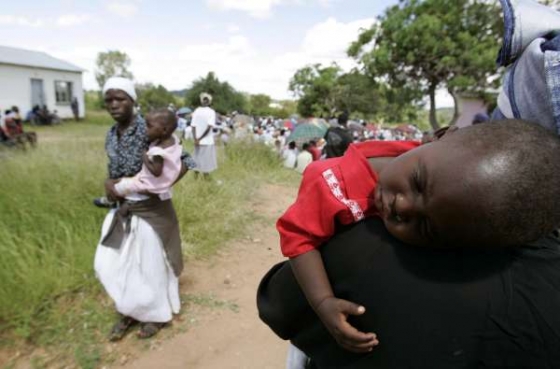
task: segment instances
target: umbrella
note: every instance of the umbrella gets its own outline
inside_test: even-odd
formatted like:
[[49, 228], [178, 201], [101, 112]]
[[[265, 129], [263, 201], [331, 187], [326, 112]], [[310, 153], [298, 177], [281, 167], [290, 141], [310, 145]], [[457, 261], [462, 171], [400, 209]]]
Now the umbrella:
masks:
[[189, 114], [193, 111], [189, 108], [187, 107], [183, 107], [181, 108], [177, 111], [177, 115]]
[[320, 118], [309, 118], [305, 123], [313, 124], [314, 125], [325, 129], [325, 131], [330, 127], [329, 123], [327, 123], [324, 119]]
[[308, 123], [301, 123], [296, 125], [293, 131], [288, 138], [287, 141], [288, 142], [294, 141], [299, 146], [303, 145], [302, 144], [311, 140], [317, 140], [324, 137], [327, 129], [323, 127]]

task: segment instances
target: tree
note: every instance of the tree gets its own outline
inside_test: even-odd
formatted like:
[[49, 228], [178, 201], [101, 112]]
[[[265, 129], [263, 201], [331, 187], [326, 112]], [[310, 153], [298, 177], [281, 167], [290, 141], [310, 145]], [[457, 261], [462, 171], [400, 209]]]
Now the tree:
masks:
[[288, 118], [297, 113], [297, 101], [291, 100], [283, 100], [277, 102], [278, 106], [277, 108], [273, 108], [272, 111], [272, 115], [276, 117], [285, 119]]
[[421, 97], [416, 90], [404, 88], [392, 88], [385, 83], [376, 81], [371, 77], [357, 70], [342, 74], [340, 69], [336, 64], [326, 67], [317, 64], [299, 69], [294, 75], [290, 82], [290, 89], [298, 98], [298, 112], [304, 116], [321, 116], [325, 117], [332, 116], [335, 112], [348, 111], [354, 117], [400, 122], [406, 119], [414, 119], [419, 105], [414, 101], [421, 101]]
[[138, 93], [138, 104], [142, 107], [144, 111], [148, 111], [152, 109], [162, 108], [166, 108], [170, 103], [175, 103], [175, 96], [164, 87], [161, 85], [156, 86], [150, 83], [145, 84], [137, 84], [136, 89]]
[[324, 68], [321, 64], [309, 65], [304, 67], [296, 71], [289, 84], [289, 89], [295, 96], [299, 98], [298, 105], [298, 112], [303, 116], [309, 116], [328, 117], [336, 110], [335, 97], [335, 88], [338, 78], [342, 72], [340, 68], [335, 62], [331, 65]]
[[253, 115], [260, 116], [265, 116], [272, 115], [273, 110], [270, 106], [272, 102], [272, 98], [265, 94], [257, 94], [249, 96], [249, 104], [248, 113]]
[[211, 94], [213, 98], [213, 106], [216, 111], [222, 114], [226, 114], [233, 111], [246, 111], [248, 103], [244, 94], [235, 90], [228, 82], [222, 82], [215, 76], [214, 72], [209, 72], [206, 77], [200, 78], [194, 81], [185, 96], [185, 104], [191, 107], [196, 107], [200, 106], [200, 101], [199, 97], [202, 92], [206, 92]]
[[457, 102], [457, 92], [483, 93], [489, 86], [497, 86], [499, 79], [496, 72], [495, 59], [500, 42], [501, 30], [500, 10], [495, 2], [484, 0], [400, 0], [398, 5], [388, 8], [372, 27], [362, 32], [357, 40], [351, 44], [348, 54], [359, 61], [367, 74], [378, 80], [387, 81], [391, 87], [400, 89], [404, 87], [411, 91], [417, 90], [429, 96], [430, 106], [430, 123], [433, 129], [439, 128], [436, 114], [435, 93], [438, 88], [445, 87], [455, 100], [454, 120], [458, 117]]
[[127, 54], [117, 50], [113, 50], [115, 51], [99, 52], [97, 56], [96, 63], [97, 68], [95, 74], [96, 79], [100, 88], [102, 89], [107, 79], [113, 76], [118, 76], [132, 79], [133, 76], [129, 69], [131, 61]]

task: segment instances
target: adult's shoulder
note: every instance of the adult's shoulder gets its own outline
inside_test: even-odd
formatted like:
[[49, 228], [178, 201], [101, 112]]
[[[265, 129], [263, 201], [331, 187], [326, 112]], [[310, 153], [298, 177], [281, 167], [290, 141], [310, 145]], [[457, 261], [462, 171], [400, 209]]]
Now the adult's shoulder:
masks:
[[[543, 239], [536, 245], [504, 250], [436, 250], [415, 248], [403, 244], [389, 235], [380, 219], [369, 218], [338, 233], [320, 250], [336, 296], [365, 305], [367, 314], [350, 320], [361, 331], [377, 333], [381, 343], [371, 354], [363, 356], [354, 355], [342, 350], [322, 327], [301, 295], [291, 272], [289, 264], [268, 274], [260, 285], [258, 300], [261, 317], [279, 335], [292, 341], [310, 355], [319, 367], [374, 367], [381, 368], [404, 367], [430, 367], [453, 368], [476, 367], [477, 363], [484, 363], [484, 367], [555, 367], [554, 363], [560, 362], [560, 320], [557, 313], [560, 308], [560, 248], [556, 240]], [[285, 296], [292, 296], [287, 302]]]

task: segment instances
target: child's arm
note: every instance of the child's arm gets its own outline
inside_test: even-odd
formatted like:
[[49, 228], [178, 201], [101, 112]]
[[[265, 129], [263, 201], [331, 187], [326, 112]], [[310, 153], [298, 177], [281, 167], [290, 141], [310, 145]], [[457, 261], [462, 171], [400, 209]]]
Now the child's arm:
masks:
[[162, 174], [163, 170], [164, 159], [161, 156], [155, 155], [150, 159], [150, 157], [146, 154], [148, 153], [144, 153], [143, 158], [143, 163], [147, 168], [154, 176], [158, 177]]
[[347, 321], [348, 315], [362, 315], [366, 308], [346, 300], [339, 299], [335, 297], [328, 279], [320, 253], [316, 250], [313, 250], [289, 260], [295, 276], [308, 301], [327, 329], [341, 347], [347, 350], [358, 353], [365, 353], [371, 351], [379, 342], [375, 334], [361, 332], [352, 326]]
[[[148, 178], [143, 178], [140, 172], [133, 177], [124, 177], [114, 184], [114, 191], [120, 196], [125, 196], [132, 193], [155, 194], [160, 193], [160, 190], [170, 187], [173, 184], [158, 183], [156, 186], [153, 181]], [[151, 173], [155, 177], [159, 177], [163, 172], [163, 168], [164, 160], [162, 156], [158, 155], [152, 155], [148, 156], [145, 152], [143, 158], [143, 164]]]

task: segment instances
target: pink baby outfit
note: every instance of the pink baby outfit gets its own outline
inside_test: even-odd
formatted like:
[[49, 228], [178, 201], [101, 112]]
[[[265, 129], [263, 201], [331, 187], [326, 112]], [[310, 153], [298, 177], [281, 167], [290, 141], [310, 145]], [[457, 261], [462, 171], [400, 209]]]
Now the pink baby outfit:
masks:
[[145, 193], [158, 194], [161, 200], [166, 200], [171, 198], [171, 187], [177, 179], [180, 173], [182, 165], [181, 161], [181, 157], [183, 149], [179, 139], [175, 136], [173, 136], [175, 143], [167, 148], [162, 148], [151, 144], [147, 154], [150, 160], [155, 156], [160, 156], [164, 159], [162, 174], [158, 177], [154, 176], [144, 164], [141, 171], [133, 177], [122, 178], [115, 186], [116, 192], [123, 196], [138, 193]]

